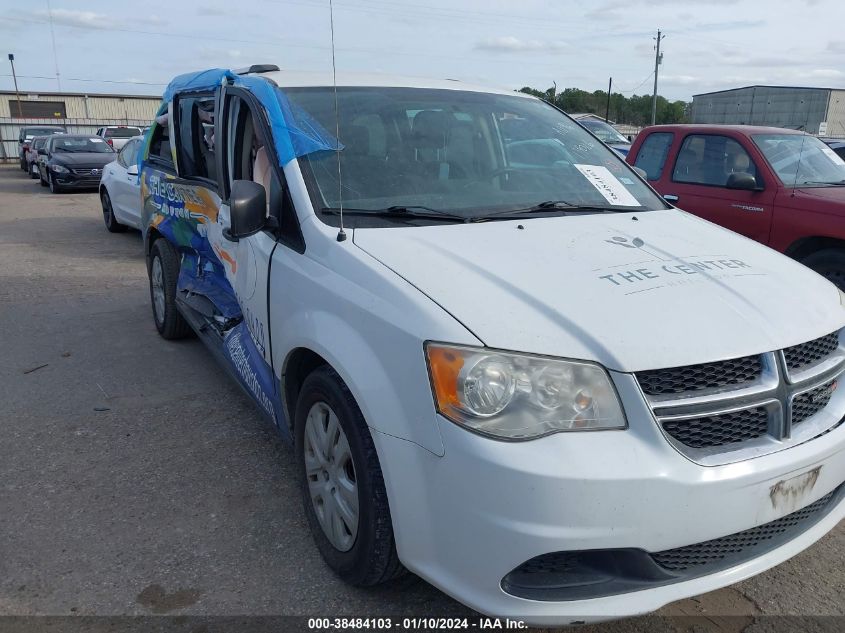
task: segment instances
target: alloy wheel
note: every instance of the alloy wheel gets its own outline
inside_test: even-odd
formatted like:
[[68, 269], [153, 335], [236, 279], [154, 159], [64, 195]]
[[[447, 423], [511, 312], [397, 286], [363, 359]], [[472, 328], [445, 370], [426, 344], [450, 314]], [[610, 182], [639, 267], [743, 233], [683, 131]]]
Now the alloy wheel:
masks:
[[348, 551], [353, 547], [357, 535], [359, 519], [358, 489], [352, 456], [347, 437], [334, 411], [325, 402], [317, 402], [311, 408], [306, 418], [304, 433], [304, 461], [307, 483], [313, 508], [325, 536], [336, 549], [343, 552]]

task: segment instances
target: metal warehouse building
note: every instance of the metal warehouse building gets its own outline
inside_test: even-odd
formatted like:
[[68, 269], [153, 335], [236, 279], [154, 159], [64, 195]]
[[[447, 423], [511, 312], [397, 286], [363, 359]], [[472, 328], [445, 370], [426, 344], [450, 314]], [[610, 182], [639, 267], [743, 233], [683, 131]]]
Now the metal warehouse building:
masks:
[[0, 91], [0, 159], [17, 159], [18, 149], [18, 135], [21, 127], [31, 125], [64, 125], [70, 133], [94, 133], [97, 128], [106, 125], [133, 125], [141, 127], [149, 125], [162, 99], [156, 96], [42, 92], [20, 92], [20, 101], [15, 91]]
[[734, 124], [763, 125], [803, 130], [823, 136], [845, 136], [845, 90], [825, 88], [766, 86], [758, 85], [702, 94], [693, 96], [691, 119], [692, 123], [713, 124]]

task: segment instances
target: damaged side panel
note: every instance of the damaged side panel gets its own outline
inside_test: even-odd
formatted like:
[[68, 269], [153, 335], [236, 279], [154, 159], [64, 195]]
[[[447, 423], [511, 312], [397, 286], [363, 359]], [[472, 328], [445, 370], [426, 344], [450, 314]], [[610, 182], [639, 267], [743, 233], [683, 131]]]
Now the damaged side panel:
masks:
[[223, 239], [223, 224], [227, 218], [221, 217], [221, 200], [215, 192], [192, 181], [182, 180], [147, 163], [143, 172], [141, 191], [146, 216], [150, 218], [149, 224], [165, 237], [179, 253], [181, 265], [177, 285], [177, 300], [181, 310], [200, 336], [216, 353], [248, 394], [286, 436], [289, 432], [280, 398], [280, 389], [271, 366], [265, 359], [262, 341], [255, 341], [246, 322], [233, 285], [238, 275], [237, 244]]

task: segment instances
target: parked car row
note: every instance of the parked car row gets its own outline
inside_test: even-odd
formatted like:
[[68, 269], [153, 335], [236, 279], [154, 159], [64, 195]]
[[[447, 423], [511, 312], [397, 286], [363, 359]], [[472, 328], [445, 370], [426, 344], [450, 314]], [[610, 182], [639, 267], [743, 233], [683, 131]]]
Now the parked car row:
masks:
[[[67, 126], [59, 125], [54, 126], [43, 125], [27, 126], [21, 128], [18, 137], [20, 168], [37, 178], [37, 169], [33, 167], [38, 161], [31, 152], [35, 138], [49, 136], [55, 134], [67, 134]], [[133, 126], [118, 125], [116, 126], [104, 126], [97, 129], [94, 135], [100, 137], [110, 146], [117, 150], [121, 149], [126, 142], [131, 138], [142, 134], [141, 128]]]

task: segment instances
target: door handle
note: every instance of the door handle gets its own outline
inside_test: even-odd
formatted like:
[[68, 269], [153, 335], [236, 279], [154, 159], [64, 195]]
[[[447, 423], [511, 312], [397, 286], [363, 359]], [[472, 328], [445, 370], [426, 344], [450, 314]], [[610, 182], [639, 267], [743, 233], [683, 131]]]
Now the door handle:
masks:
[[664, 195], [663, 196], [664, 200], [668, 201], [669, 202], [676, 202], [679, 200], [679, 196], [674, 194], [666, 194]]

